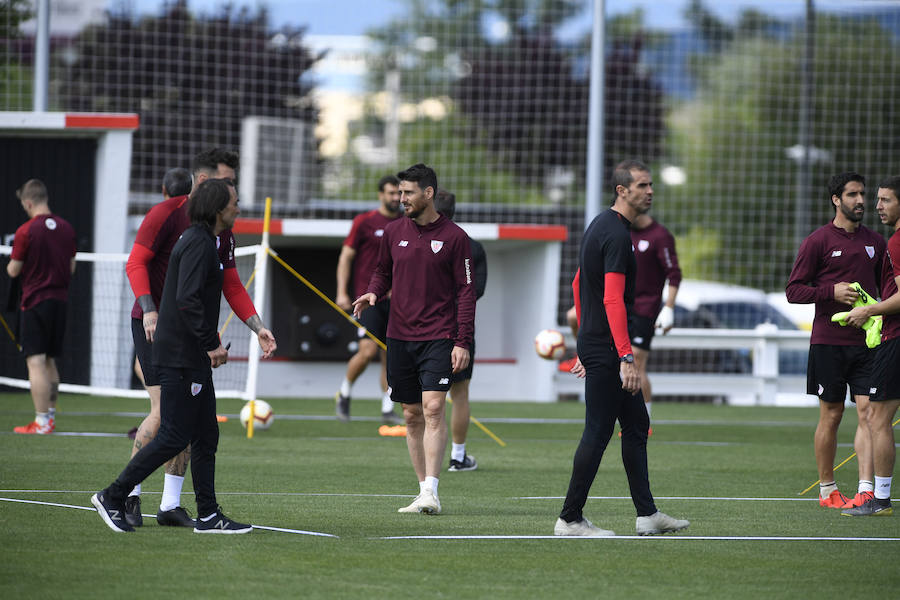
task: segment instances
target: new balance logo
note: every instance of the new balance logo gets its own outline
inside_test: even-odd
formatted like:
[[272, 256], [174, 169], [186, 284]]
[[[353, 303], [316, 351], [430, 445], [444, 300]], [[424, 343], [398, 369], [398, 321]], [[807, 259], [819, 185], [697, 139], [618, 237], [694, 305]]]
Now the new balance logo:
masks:
[[839, 257], [842, 255], [842, 251], [840, 250], [836, 250], [832, 252], [831, 256], [834, 257]]
[[398, 246], [403, 247], [407, 247], [409, 242], [406, 240], [401, 240], [398, 244]]
[[214, 528], [223, 529], [223, 530], [227, 528], [227, 522], [221, 519], [213, 526]]
[[870, 387], [869, 394], [872, 395], [873, 395], [877, 393], [877, 389], [876, 387], [872, 387], [871, 389]]
[[107, 511], [111, 519], [112, 520], [116, 521], [121, 520], [120, 511], [114, 509], [110, 509]]
[[449, 378], [441, 378], [438, 383], [441, 385], [445, 385], [449, 383]]

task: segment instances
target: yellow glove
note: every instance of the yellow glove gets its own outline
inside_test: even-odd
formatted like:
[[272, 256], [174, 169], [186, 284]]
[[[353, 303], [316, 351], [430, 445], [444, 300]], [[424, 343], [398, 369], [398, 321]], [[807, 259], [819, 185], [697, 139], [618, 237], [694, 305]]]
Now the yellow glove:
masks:
[[[882, 316], [878, 315], [868, 318], [862, 327], [865, 333], [866, 344], [868, 348], [876, 348], [881, 342]], [[864, 290], [858, 282], [854, 282], [849, 286], [858, 293], [858, 298], [853, 304], [854, 308], [861, 306], [877, 304], [876, 300]], [[835, 313], [831, 318], [832, 322], [837, 322], [843, 326], [847, 325], [846, 319], [850, 311]]]

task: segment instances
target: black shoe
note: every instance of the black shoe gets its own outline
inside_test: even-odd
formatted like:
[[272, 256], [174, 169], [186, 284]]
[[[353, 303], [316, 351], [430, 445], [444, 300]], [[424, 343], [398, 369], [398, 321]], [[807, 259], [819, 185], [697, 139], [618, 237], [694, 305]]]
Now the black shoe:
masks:
[[194, 530], [195, 533], [235, 534], [242, 534], [252, 532], [252, 525], [240, 523], [230, 520], [219, 508], [210, 519], [204, 521], [198, 518]]
[[125, 518], [126, 512], [124, 502], [115, 502], [110, 499], [106, 490], [94, 494], [91, 498], [91, 502], [96, 508], [104, 522], [115, 532], [134, 532], [133, 526], [129, 525]]
[[844, 516], [892, 516], [892, 507], [890, 499], [878, 499], [873, 496], [860, 506], [842, 510], [841, 515]]
[[140, 496], [134, 495], [129, 495], [125, 501], [125, 518], [127, 523], [133, 527], [141, 527], [143, 523], [141, 511], [141, 507]]
[[336, 413], [337, 419], [343, 422], [348, 422], [350, 419], [350, 396], [345, 396], [338, 392], [335, 397]]
[[183, 507], [179, 506], [175, 508], [167, 511], [158, 511], [157, 516], [157, 521], [159, 525], [166, 526], [193, 527], [195, 526], [195, 522]]
[[468, 455], [464, 455], [464, 459], [462, 461], [458, 461], [451, 459], [448, 471], [452, 472], [465, 471], [472, 471], [477, 469], [477, 463], [473, 456]]

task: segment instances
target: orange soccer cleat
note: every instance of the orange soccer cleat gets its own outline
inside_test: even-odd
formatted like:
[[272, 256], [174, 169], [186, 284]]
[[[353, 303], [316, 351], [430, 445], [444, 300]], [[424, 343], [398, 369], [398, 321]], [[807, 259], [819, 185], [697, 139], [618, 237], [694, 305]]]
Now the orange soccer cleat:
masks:
[[853, 499], [850, 499], [841, 507], [846, 509], [859, 507], [870, 499], [874, 497], [874, 492], [870, 491], [866, 491], [864, 492], [858, 492]]
[[830, 493], [828, 497], [819, 499], [820, 506], [830, 508], [843, 508], [846, 503], [850, 500], [842, 494], [839, 490], [836, 489]]
[[24, 426], [18, 426], [14, 427], [14, 432], [21, 434], [51, 434], [55, 426], [52, 420], [45, 425], [41, 425], [34, 421]]

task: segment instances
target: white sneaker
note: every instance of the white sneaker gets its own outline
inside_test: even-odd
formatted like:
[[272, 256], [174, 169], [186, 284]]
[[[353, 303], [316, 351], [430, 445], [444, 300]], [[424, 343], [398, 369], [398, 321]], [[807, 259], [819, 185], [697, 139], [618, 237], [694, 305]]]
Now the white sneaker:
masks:
[[676, 519], [664, 513], [658, 511], [651, 516], [640, 516], [636, 518], [636, 533], [639, 535], [653, 535], [678, 531], [686, 528], [690, 525], [689, 521], [682, 519]]
[[559, 536], [605, 537], [616, 535], [612, 530], [605, 530], [595, 526], [586, 518], [582, 518], [582, 520], [570, 523], [566, 522], [562, 518], [558, 518], [554, 527], [554, 535]]
[[418, 513], [422, 511], [419, 504], [422, 494], [419, 494], [413, 501], [412, 503], [407, 506], [398, 509], [398, 513]]
[[419, 507], [422, 513], [432, 515], [436, 515], [441, 513], [441, 504], [436, 494], [434, 494], [430, 488], [426, 488], [420, 495], [419, 503]]

